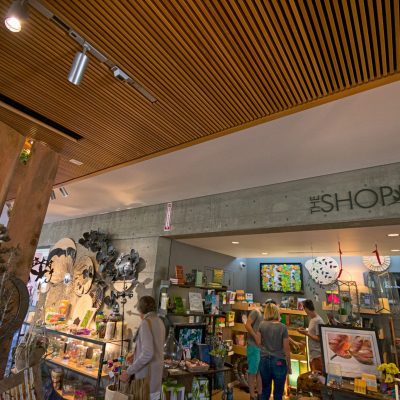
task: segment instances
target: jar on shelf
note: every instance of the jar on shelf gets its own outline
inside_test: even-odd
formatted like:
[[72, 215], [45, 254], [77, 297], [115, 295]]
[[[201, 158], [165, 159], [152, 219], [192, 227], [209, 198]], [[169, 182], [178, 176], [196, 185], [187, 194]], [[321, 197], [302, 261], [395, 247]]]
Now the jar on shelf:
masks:
[[99, 368], [100, 358], [101, 354], [101, 350], [99, 349], [94, 349], [92, 355], [91, 362], [93, 369], [98, 368]]
[[182, 347], [175, 338], [174, 333], [174, 329], [172, 326], [169, 331], [168, 337], [164, 346], [164, 362], [166, 367], [174, 368], [177, 367], [182, 359], [183, 351]]
[[86, 357], [88, 347], [83, 345], [78, 345], [77, 348], [77, 364], [80, 365], [84, 365]]

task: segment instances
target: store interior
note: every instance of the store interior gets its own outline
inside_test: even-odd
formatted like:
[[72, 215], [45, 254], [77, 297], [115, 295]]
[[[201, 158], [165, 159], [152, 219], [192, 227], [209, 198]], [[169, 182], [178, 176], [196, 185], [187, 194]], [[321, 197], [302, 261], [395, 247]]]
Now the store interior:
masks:
[[128, 1], [0, 0], [0, 379], [0, 400], [268, 400], [272, 379], [277, 400], [323, 400], [400, 399], [400, 218], [399, 105], [400, 91], [400, 0], [353, 1], [155, 0]]
[[[400, 320], [398, 316], [400, 278], [400, 257], [396, 255], [400, 246], [400, 225], [387, 226], [214, 236], [167, 239], [170, 243], [161, 262], [169, 261], [161, 270], [150, 247], [136, 242], [137, 250], [123, 256], [124, 246], [116, 244], [116, 251], [122, 258], [114, 264], [126, 267], [127, 275], [118, 276], [124, 269], [115, 269], [116, 276], [102, 283], [97, 277], [106, 263], [94, 250], [93, 243], [99, 240], [99, 231], [89, 231], [80, 238], [61, 238], [52, 246], [40, 246], [35, 254], [36, 260], [53, 258], [53, 272], [47, 284], [45, 278], [36, 281], [39, 262], [31, 271], [29, 312], [22, 328], [15, 337], [17, 348], [11, 368], [23, 365], [26, 356], [25, 335], [35, 337], [35, 343], [46, 337], [46, 363], [50, 368], [53, 388], [65, 399], [74, 399], [77, 391], [90, 395], [101, 395], [118, 378], [109, 376], [123, 363], [123, 357], [130, 349], [132, 338], [140, 323], [135, 307], [140, 296], [151, 294], [158, 300], [158, 314], [164, 322], [167, 334], [164, 350], [165, 371], [163, 389], [166, 394], [175, 392], [179, 400], [189, 393], [202, 398], [220, 399], [231, 389], [236, 399], [248, 399], [248, 382], [246, 352], [247, 338], [246, 321], [250, 313], [272, 299], [279, 306], [281, 321], [287, 326], [289, 335], [299, 346], [291, 349], [292, 374], [288, 376], [285, 391], [286, 398], [295, 400], [299, 396], [321, 396], [322, 379], [308, 387], [303, 379], [311, 374], [307, 338], [297, 330], [307, 326], [307, 317], [301, 302], [311, 298], [316, 310], [330, 329], [362, 329], [375, 335], [379, 351], [369, 362], [351, 360], [359, 367], [352, 378], [368, 372], [378, 378], [377, 364], [393, 362], [397, 365], [400, 333]], [[297, 271], [286, 287], [280, 274]], [[321, 259], [336, 272], [328, 280]], [[325, 375], [335, 377], [328, 362], [323, 366]], [[343, 363], [343, 378], [352, 381]], [[89, 267], [91, 278], [81, 273]], [[317, 274], [312, 269], [314, 265], [321, 269]], [[63, 256], [54, 256], [55, 248], [58, 255], [63, 248]], [[324, 343], [328, 351], [338, 351]], [[69, 253], [75, 261], [67, 260]], [[153, 263], [155, 274], [151, 275]]]

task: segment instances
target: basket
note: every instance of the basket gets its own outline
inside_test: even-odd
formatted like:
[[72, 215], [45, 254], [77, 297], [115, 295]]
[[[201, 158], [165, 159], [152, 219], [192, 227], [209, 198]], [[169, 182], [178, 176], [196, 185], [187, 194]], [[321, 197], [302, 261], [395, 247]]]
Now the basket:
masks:
[[204, 372], [209, 370], [210, 366], [208, 365], [204, 366], [196, 366], [188, 367], [187, 365], [187, 370], [191, 372], [196, 372], [194, 373], [200, 372]]

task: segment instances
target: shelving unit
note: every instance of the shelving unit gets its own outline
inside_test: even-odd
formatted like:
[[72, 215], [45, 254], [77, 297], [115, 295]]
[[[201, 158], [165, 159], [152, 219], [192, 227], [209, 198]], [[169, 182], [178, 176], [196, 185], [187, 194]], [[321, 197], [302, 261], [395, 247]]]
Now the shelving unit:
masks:
[[[236, 322], [238, 321], [242, 321], [242, 317], [243, 313], [247, 314], [256, 309], [260, 307], [260, 303], [254, 303], [238, 302], [231, 305], [231, 311], [239, 311], [235, 317], [235, 325], [231, 329], [234, 337], [235, 333], [246, 334], [245, 340], [247, 343], [247, 331], [243, 322]], [[233, 346], [233, 352], [238, 355], [243, 356], [247, 356], [247, 346], [245, 345], [243, 346], [235, 344]]]
[[46, 362], [63, 368], [96, 381], [95, 390], [97, 394], [98, 392], [102, 378], [108, 377], [108, 372], [103, 372], [103, 365], [105, 357], [106, 347], [108, 345], [112, 345], [123, 346], [123, 342], [127, 342], [129, 347], [129, 339], [121, 340], [106, 340], [83, 336], [76, 335], [69, 333], [52, 329], [46, 328], [46, 333], [53, 336], [64, 337], [86, 343], [93, 344], [90, 347], [101, 349], [101, 351], [97, 368], [87, 368], [83, 365], [79, 365], [68, 360], [66, 360], [58, 356], [51, 357], [51, 355], [46, 358]]
[[[289, 336], [296, 342], [300, 342], [304, 345], [303, 354], [291, 353], [292, 369], [292, 374], [288, 378], [287, 384], [289, 387], [296, 388], [297, 386], [297, 376], [301, 374], [309, 371], [308, 348], [308, 340], [306, 336], [300, 333], [294, 328], [290, 326], [290, 316], [301, 317], [305, 319], [307, 315], [303, 310], [280, 308], [280, 314], [282, 315], [289, 316], [284, 318], [284, 320], [288, 328], [288, 332]], [[303, 326], [305, 325], [303, 320]]]

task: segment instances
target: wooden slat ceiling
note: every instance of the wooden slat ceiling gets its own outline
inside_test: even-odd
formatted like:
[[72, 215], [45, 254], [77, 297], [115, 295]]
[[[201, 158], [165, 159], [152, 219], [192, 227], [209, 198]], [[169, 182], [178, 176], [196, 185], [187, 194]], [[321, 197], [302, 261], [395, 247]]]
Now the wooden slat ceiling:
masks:
[[[159, 100], [152, 105], [131, 87], [116, 80], [107, 68], [92, 57], [81, 86], [74, 86], [67, 81], [70, 64], [79, 46], [62, 31], [31, 7], [29, 19], [19, 34], [12, 34], [3, 27], [0, 31], [0, 93], [81, 135], [82, 139], [75, 143], [6, 109], [0, 109], [0, 119], [25, 135], [44, 141], [61, 153], [63, 157], [56, 181], [60, 184], [123, 164], [140, 160], [328, 101], [399, 79], [400, 59], [400, 0], [136, 0], [47, 0], [42, 3], [134, 77]], [[10, 4], [10, 0], [0, 0], [0, 13], [3, 18]], [[68, 162], [72, 158], [82, 161], [83, 165], [79, 167]]]

